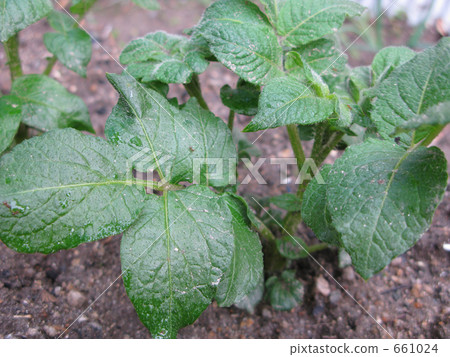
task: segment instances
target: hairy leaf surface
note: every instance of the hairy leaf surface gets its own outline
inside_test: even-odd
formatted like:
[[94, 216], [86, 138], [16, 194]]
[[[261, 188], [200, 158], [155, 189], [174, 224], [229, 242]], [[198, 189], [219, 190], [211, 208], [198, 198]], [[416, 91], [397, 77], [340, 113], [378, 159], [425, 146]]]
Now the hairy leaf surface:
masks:
[[64, 129], [51, 131], [22, 143], [0, 159], [0, 238], [9, 247], [19, 252], [30, 253], [38, 252], [47, 254], [63, 249], [73, 248], [82, 243], [96, 240], [120, 233], [128, 227], [137, 217], [143, 205], [144, 195], [143, 189], [128, 185], [127, 177], [131, 175], [131, 169], [127, 168], [125, 157], [103, 139], [85, 135], [73, 129]]
[[327, 201], [333, 224], [341, 236], [342, 245], [352, 258], [353, 265], [359, 274], [366, 279], [381, 270], [395, 257], [403, 253], [415, 244], [429, 227], [436, 209], [443, 197], [447, 183], [446, 160], [444, 154], [437, 148], [418, 147], [414, 150], [407, 150], [392, 142], [369, 139], [364, 144], [349, 147], [342, 157], [337, 160], [329, 174], [327, 188]]
[[209, 63], [193, 43], [186, 37], [168, 34], [160, 31], [160, 32], [151, 33], [142, 38], [131, 41], [125, 48], [120, 57], [120, 61], [124, 64], [129, 65], [128, 72], [137, 78], [145, 82], [155, 81], [155, 80], [167, 83], [190, 83], [194, 74], [202, 74], [207, 68]]
[[372, 62], [372, 69], [374, 73], [376, 79], [380, 78], [385, 77], [395, 68], [407, 62], [413, 58], [416, 54], [413, 50], [407, 47], [395, 47], [386, 47], [379, 51], [375, 56]]
[[271, 304], [274, 309], [284, 311], [290, 310], [302, 303], [304, 292], [303, 284], [297, 279], [293, 270], [286, 270], [282, 272], [281, 277], [274, 276], [268, 279], [266, 282], [267, 293]]
[[316, 177], [309, 183], [303, 197], [302, 210], [302, 217], [307, 225], [312, 229], [318, 239], [326, 243], [337, 246], [340, 246], [339, 234], [333, 226], [331, 216], [327, 204], [327, 188], [329, 185], [329, 173], [332, 168], [332, 165], [324, 165], [320, 172], [325, 184], [319, 184]]
[[[383, 138], [389, 138], [395, 129], [418, 115], [422, 114], [429, 108], [441, 102], [450, 101], [450, 38], [444, 38], [434, 47], [417, 54], [413, 59], [394, 69], [391, 74], [374, 89], [373, 94], [376, 98], [373, 104], [372, 117], [379, 132]], [[401, 141], [409, 146], [414, 135], [400, 134]]]
[[[156, 170], [160, 176], [170, 182], [191, 181], [197, 179], [194, 175], [194, 163], [210, 165], [200, 165], [200, 176], [197, 181], [216, 186], [226, 186], [234, 176], [233, 166], [229, 165], [228, 159], [235, 161], [236, 152], [230, 132], [224, 122], [211, 113], [200, 108], [196, 101], [192, 100], [181, 110], [170, 105], [168, 101], [157, 92], [138, 83], [129, 75], [119, 75], [109, 74], [108, 78], [120, 94], [120, 99], [106, 123], [105, 134], [108, 139], [122, 150], [130, 159], [134, 168], [138, 171], [144, 172]], [[214, 175], [215, 169], [222, 164], [222, 176], [218, 170]], [[218, 159], [224, 159], [219, 162], [214, 162]]]
[[234, 237], [234, 248], [233, 257], [230, 266], [219, 284], [216, 297], [219, 306], [229, 306], [240, 301], [257, 287], [258, 283], [263, 277], [263, 264], [262, 247], [258, 235], [249, 228], [251, 224], [247, 216], [247, 212], [248, 208], [245, 202], [231, 195], [224, 196], [232, 215], [232, 222]]
[[277, 30], [279, 35], [283, 36], [285, 45], [293, 47], [298, 47], [319, 39], [325, 35], [332, 33], [337, 29], [342, 26], [346, 16], [352, 17], [360, 14], [364, 11], [364, 7], [352, 1], [342, 0], [288, 0], [282, 1], [274, 0], [272, 1], [280, 4], [278, 10], [278, 19], [276, 24]]
[[83, 77], [86, 77], [87, 66], [91, 59], [92, 51], [91, 38], [86, 32], [78, 28], [67, 31], [56, 33], [48, 33], [44, 34], [44, 43], [49, 52], [55, 55], [59, 61], [69, 69]]
[[290, 124], [310, 124], [326, 120], [334, 112], [334, 101], [329, 99], [319, 97], [314, 93], [312, 89], [293, 78], [289, 77], [283, 77], [270, 81], [264, 88], [260, 97], [258, 113], [244, 130], [246, 132], [250, 132], [283, 126]]
[[0, 155], [4, 151], [11, 145], [18, 130], [21, 122], [22, 117], [21, 113], [20, 100], [16, 97], [12, 95], [0, 97]]
[[4, 42], [17, 33], [46, 16], [46, 15], [52, 11], [52, 6], [50, 0], [0, 0], [0, 41]]
[[91, 132], [95, 132], [91, 124], [88, 110], [82, 99], [70, 93], [60, 84], [56, 81], [44, 75], [31, 74], [17, 78], [13, 83], [11, 93], [20, 99], [22, 114], [22, 120], [25, 124], [42, 131], [47, 131], [53, 129], [70, 127]]
[[196, 29], [196, 33], [201, 35], [207, 40], [210, 50], [222, 64], [250, 83], [261, 85], [266, 83], [271, 79], [282, 75], [282, 49], [277, 40], [275, 33], [266, 16], [261, 12], [257, 6], [249, 1], [241, 0], [219, 0], [211, 5], [205, 12], [201, 22]]
[[219, 284], [231, 262], [234, 248], [232, 217], [225, 201], [207, 188], [199, 186], [193, 186], [181, 191], [170, 191], [161, 196], [150, 196], [140, 217], [123, 235], [121, 249], [121, 257], [124, 283], [128, 294], [141, 320], [155, 338], [175, 338], [179, 329], [194, 322], [211, 302], [215, 295]]

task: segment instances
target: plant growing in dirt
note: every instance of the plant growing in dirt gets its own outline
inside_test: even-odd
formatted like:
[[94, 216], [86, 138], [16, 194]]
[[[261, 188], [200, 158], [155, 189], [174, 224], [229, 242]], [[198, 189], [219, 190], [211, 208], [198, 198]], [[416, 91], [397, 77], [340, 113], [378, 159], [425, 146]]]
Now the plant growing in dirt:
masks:
[[[48, 253], [122, 233], [121, 258], [124, 284], [137, 313], [153, 337], [174, 338], [179, 329], [194, 322], [214, 299], [221, 306], [251, 307], [261, 299], [265, 285], [267, 297], [275, 308], [289, 310], [302, 301], [303, 287], [291, 263], [321, 249], [337, 247], [348, 253], [357, 272], [366, 280], [384, 268], [395, 257], [411, 248], [429, 227], [447, 186], [446, 158], [438, 148], [428, 146], [450, 120], [450, 38], [444, 38], [435, 46], [419, 53], [403, 47], [386, 47], [375, 56], [371, 66], [351, 68], [346, 64], [346, 56], [335, 47], [334, 34], [347, 17], [360, 15], [364, 9], [350, 0], [260, 0], [265, 12], [249, 0], [218, 0], [208, 8], [197, 26], [187, 31], [188, 37], [156, 32], [129, 43], [119, 58], [126, 67], [124, 73], [106, 75], [120, 97], [105, 125], [106, 140], [79, 132], [90, 128], [88, 119], [73, 108], [75, 99], [59, 93], [45, 116], [38, 100], [23, 93], [38, 95], [32, 84], [52, 80], [21, 75], [11, 54], [16, 32], [25, 26], [1, 28], [1, 38], [8, 53], [13, 83], [11, 94], [1, 98], [2, 150], [10, 145], [20, 122], [46, 133], [18, 144], [0, 159], [0, 239], [9, 247], [21, 253]], [[247, 201], [237, 194], [236, 160], [257, 153], [242, 133], [233, 131], [235, 113], [254, 117], [243, 132], [265, 131], [272, 128], [286, 127], [299, 170], [298, 193]], [[205, 71], [211, 61], [218, 61], [240, 77], [236, 88], [226, 86], [221, 89], [222, 102], [231, 109], [227, 124], [210, 112], [201, 92], [198, 76]], [[46, 45], [61, 62], [78, 73], [85, 74], [83, 62], [66, 64], [57, 44], [72, 45], [72, 40], [63, 41], [47, 35]], [[186, 104], [166, 96], [171, 83], [183, 84], [191, 97]], [[304, 221], [322, 243], [308, 246], [300, 237], [296, 228]], [[27, 19], [27, 25], [48, 14], [51, 8], [47, 1], [24, 1], [41, 15]], [[16, 19], [14, 0], [3, 0], [1, 18]], [[74, 31], [70, 21], [55, 21], [55, 29], [65, 36]], [[333, 165], [322, 164], [336, 147], [346, 150]], [[305, 155], [302, 141], [314, 140], [310, 158]]]

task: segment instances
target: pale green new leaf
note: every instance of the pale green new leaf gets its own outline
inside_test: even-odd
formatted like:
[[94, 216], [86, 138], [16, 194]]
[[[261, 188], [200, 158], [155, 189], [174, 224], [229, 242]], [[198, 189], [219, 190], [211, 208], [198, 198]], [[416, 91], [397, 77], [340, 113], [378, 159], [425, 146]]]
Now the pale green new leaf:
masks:
[[121, 63], [128, 65], [127, 71], [132, 75], [138, 79], [142, 79], [143, 82], [158, 81], [166, 83], [190, 83], [194, 74], [202, 74], [207, 68], [209, 63], [195, 45], [186, 37], [168, 34], [161, 31], [159, 32], [151, 33], [142, 38], [131, 41], [125, 48], [120, 56]]
[[327, 204], [327, 188], [329, 185], [329, 173], [332, 167], [331, 165], [324, 165], [321, 170], [320, 173], [325, 183], [320, 184], [317, 179], [317, 176], [309, 183], [303, 197], [302, 210], [301, 208], [302, 217], [305, 222], [313, 231], [318, 239], [326, 243], [337, 246], [340, 246], [339, 234], [333, 226], [331, 216]]
[[349, 147], [341, 158], [337, 159], [328, 176], [327, 193], [328, 208], [331, 215], [333, 225], [340, 234], [342, 245], [352, 258], [353, 265], [359, 274], [366, 279], [383, 269], [392, 259], [408, 250], [417, 242], [430, 225], [435, 211], [442, 199], [447, 185], [447, 164], [444, 154], [436, 147], [429, 148], [423, 147], [407, 150], [393, 142], [370, 139], [362, 144]]
[[[347, 56], [339, 51], [335, 46], [334, 41], [326, 39], [319, 39], [321, 40], [314, 41], [292, 51], [298, 53], [305, 62], [311, 68], [321, 76], [332, 75], [343, 70], [347, 61]], [[295, 59], [289, 56], [286, 60], [285, 67], [294, 69], [299, 68], [292, 61]]]
[[[425, 113], [427, 109], [441, 102], [450, 101], [450, 37], [441, 40], [437, 45], [418, 54], [411, 60], [394, 69], [389, 76], [373, 89], [372, 95], [376, 96], [371, 114], [378, 131], [383, 138], [389, 138], [396, 128], [401, 126], [418, 115]], [[413, 135], [400, 134], [401, 141], [407, 145], [411, 143]]]
[[128, 178], [132, 176], [131, 167], [127, 166], [126, 158], [103, 139], [85, 135], [73, 129], [62, 129], [49, 132], [21, 143], [0, 159], [0, 208], [0, 239], [10, 248], [22, 253], [50, 253], [63, 249], [73, 248], [83, 243], [96, 240], [120, 233], [128, 227], [137, 217], [142, 207], [144, 199], [144, 189], [129, 185]]
[[364, 7], [352, 1], [342, 0], [285, 0], [279, 10], [278, 19], [276, 25], [278, 34], [284, 38], [285, 46], [298, 47], [319, 39], [328, 34], [332, 33], [340, 27], [341, 27], [344, 21], [347, 16], [351, 17], [359, 15], [364, 11]]
[[10, 37], [46, 16], [46, 15], [52, 11], [52, 6], [50, 0], [0, 0], [0, 42], [6, 42]]
[[92, 6], [98, 1], [96, 0], [72, 0], [72, 6], [70, 7], [70, 11], [75, 14], [82, 16], [88, 11], [89, 11]]
[[156, 10], [160, 9], [160, 6], [157, 0], [133, 0], [131, 1], [140, 7], [149, 10]]
[[416, 52], [411, 49], [407, 47], [396, 47], [392, 46], [390, 47], [386, 47], [379, 51], [375, 56], [373, 60], [371, 65], [374, 75], [375, 79], [382, 79], [388, 76], [391, 71], [395, 68], [407, 62], [416, 56]]
[[48, 51], [56, 56], [56, 57], [62, 64], [82, 77], [86, 77], [87, 66], [91, 59], [92, 51], [91, 38], [86, 32], [79, 28], [75, 28], [66, 32], [56, 33], [48, 33], [44, 34], [44, 43]]
[[207, 41], [210, 49], [220, 62], [248, 82], [260, 85], [267, 83], [271, 79], [283, 75], [282, 62], [282, 49], [278, 42], [276, 35], [266, 16], [261, 12], [257, 6], [249, 1], [241, 0], [219, 0], [211, 5], [205, 12], [202, 20], [195, 30], [195, 34], [203, 36]]
[[12, 95], [0, 97], [0, 155], [4, 151], [11, 145], [18, 130], [22, 119], [20, 101], [18, 98]]
[[290, 310], [303, 302], [304, 289], [303, 284], [297, 279], [293, 270], [286, 270], [282, 272], [281, 277], [272, 276], [266, 282], [267, 295], [273, 308], [277, 310], [286, 311]]
[[22, 114], [22, 120], [25, 124], [42, 131], [47, 131], [53, 129], [70, 127], [95, 133], [91, 124], [88, 110], [82, 99], [70, 93], [60, 84], [56, 81], [44, 75], [31, 74], [17, 78], [13, 83], [11, 93], [20, 99]]
[[441, 103], [429, 108], [424, 114], [415, 117], [401, 125], [398, 129], [402, 130], [423, 129], [436, 126], [444, 126], [450, 123], [450, 101]]
[[[196, 100], [192, 100], [181, 110], [171, 105], [165, 98], [155, 91], [140, 84], [132, 77], [126, 74], [120, 75], [108, 74], [108, 78], [121, 96], [106, 123], [105, 134], [108, 139], [126, 153], [137, 171], [146, 172], [156, 170], [161, 178], [173, 183], [195, 180], [199, 183], [217, 186], [227, 186], [234, 177], [234, 164], [236, 160], [236, 152], [230, 132], [224, 122], [199, 106]], [[195, 164], [199, 164], [200, 170], [195, 170]], [[194, 177], [194, 171], [198, 172], [200, 177]]]
[[69, 31], [77, 27], [77, 22], [65, 13], [58, 11], [54, 10], [48, 15], [47, 20], [52, 28], [58, 32], [64, 33]]
[[246, 132], [250, 132], [283, 126], [290, 124], [310, 124], [320, 122], [326, 120], [334, 111], [334, 101], [330, 99], [318, 97], [312, 89], [293, 78], [289, 77], [284, 77], [272, 80], [265, 86], [260, 97], [258, 113], [244, 130]]
[[228, 307], [235, 303], [240, 301], [257, 287], [258, 283], [263, 277], [263, 262], [262, 247], [258, 235], [249, 228], [251, 224], [247, 216], [247, 212], [248, 208], [246, 203], [232, 195], [227, 195], [224, 198], [227, 203], [232, 216], [232, 222], [234, 237], [234, 248], [233, 257], [230, 265], [223, 277], [218, 287], [217, 293], [215, 297], [219, 305]]
[[219, 284], [230, 265], [234, 248], [232, 217], [225, 201], [207, 188], [199, 186], [193, 186], [181, 191], [170, 191], [161, 196], [150, 196], [140, 217], [123, 235], [121, 249], [121, 255], [123, 278], [126, 290], [141, 320], [155, 338], [175, 338], [179, 329], [194, 322], [211, 302], [215, 295]]
[[418, 115], [398, 127], [396, 131], [397, 133], [415, 131], [415, 142], [425, 139], [422, 145], [428, 145], [442, 130], [446, 125], [450, 123], [450, 102], [443, 102], [426, 110], [425, 114]]

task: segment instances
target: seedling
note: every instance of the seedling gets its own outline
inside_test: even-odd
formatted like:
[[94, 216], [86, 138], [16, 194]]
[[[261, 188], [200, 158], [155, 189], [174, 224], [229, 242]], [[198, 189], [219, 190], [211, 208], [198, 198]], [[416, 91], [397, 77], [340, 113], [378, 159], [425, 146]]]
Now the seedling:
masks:
[[[364, 9], [350, 0], [261, 0], [265, 12], [249, 0], [218, 0], [207, 9], [198, 25], [188, 31], [189, 37], [157, 32], [128, 43], [119, 60], [127, 66], [124, 73], [106, 75], [120, 97], [105, 126], [106, 141], [77, 131], [91, 129], [85, 107], [51, 79], [40, 75], [22, 76], [14, 59], [16, 32], [52, 11], [49, 1], [20, 1], [38, 14], [19, 24], [14, 0], [1, 0], [1, 19], [12, 19], [13, 23], [1, 28], [1, 38], [7, 51], [13, 82], [11, 94], [1, 98], [2, 151], [7, 149], [0, 161], [0, 239], [10, 248], [23, 253], [50, 253], [122, 233], [121, 258], [124, 284], [137, 313], [154, 338], [175, 338], [179, 329], [194, 322], [214, 299], [221, 306], [236, 305], [250, 309], [262, 298], [266, 276], [266, 296], [275, 308], [289, 310], [302, 301], [303, 287], [290, 263], [327, 247], [338, 247], [348, 253], [357, 272], [366, 280], [384, 268], [392, 259], [411, 248], [429, 227], [435, 211], [443, 197], [447, 183], [447, 165], [443, 152], [429, 144], [450, 120], [450, 38], [443, 38], [437, 45], [420, 53], [401, 47], [388, 47], [378, 52], [371, 66], [352, 68], [346, 65], [346, 56], [334, 46], [335, 33], [347, 17], [360, 15]], [[232, 134], [235, 113], [254, 117], [243, 132], [265, 131], [277, 127], [286, 127], [300, 173], [307, 159], [301, 141], [314, 140], [310, 157], [321, 171], [314, 179], [303, 178], [296, 193], [247, 201], [239, 195], [235, 175], [237, 158], [250, 158], [258, 153], [241, 132]], [[198, 76], [205, 71], [211, 61], [218, 61], [240, 77], [237, 87], [224, 86], [221, 91], [222, 102], [230, 108], [228, 125], [210, 112], [201, 92]], [[87, 46], [78, 59], [64, 56], [67, 47], [76, 46], [75, 40], [87, 37], [62, 15], [51, 14], [49, 20], [58, 33], [44, 37], [47, 46], [62, 63], [83, 76], [88, 58]], [[44, 132], [9, 149], [20, 122]], [[169, 84], [173, 83], [183, 84], [192, 98], [186, 103], [167, 98]], [[301, 239], [296, 229], [303, 220], [322, 243], [309, 246]], [[333, 165], [322, 165], [335, 148], [347, 147]], [[51, 109], [40, 105], [43, 87]]]

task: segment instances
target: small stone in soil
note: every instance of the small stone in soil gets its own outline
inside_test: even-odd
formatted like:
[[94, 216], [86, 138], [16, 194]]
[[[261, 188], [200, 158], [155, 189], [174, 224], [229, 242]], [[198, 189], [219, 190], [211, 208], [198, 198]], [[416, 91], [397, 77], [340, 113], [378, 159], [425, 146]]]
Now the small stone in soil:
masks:
[[86, 300], [85, 296], [81, 293], [77, 291], [73, 290], [71, 291], [70, 291], [67, 297], [68, 302], [71, 306], [78, 307], [82, 306]]
[[316, 287], [318, 292], [322, 294], [322, 295], [326, 297], [330, 295], [330, 287], [328, 282], [323, 276], [319, 276], [319, 277], [316, 282]]
[[44, 326], [43, 328], [46, 334], [50, 337], [56, 337], [58, 333], [56, 329], [52, 326]]

